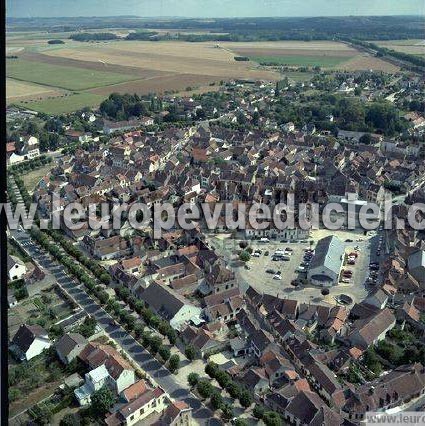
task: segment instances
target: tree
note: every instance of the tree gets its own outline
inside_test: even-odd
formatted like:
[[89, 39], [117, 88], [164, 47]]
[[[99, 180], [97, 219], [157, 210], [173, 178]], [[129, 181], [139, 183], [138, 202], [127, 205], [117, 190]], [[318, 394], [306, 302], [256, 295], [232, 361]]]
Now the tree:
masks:
[[159, 354], [164, 361], [165, 362], [170, 358], [171, 352], [170, 354], [170, 349], [165, 346], [161, 345], [158, 351], [159, 353]]
[[215, 375], [215, 377], [220, 386], [220, 387], [225, 388], [228, 386], [231, 381], [231, 378], [228, 373], [225, 372], [221, 370], [218, 370]]
[[208, 362], [206, 366], [205, 367], [205, 373], [209, 375], [210, 377], [215, 378], [218, 371], [218, 365], [213, 362]]
[[102, 388], [94, 392], [91, 397], [91, 409], [94, 415], [99, 418], [103, 418], [106, 413], [109, 409], [114, 403], [114, 397], [111, 390], [107, 386], [103, 386]]
[[150, 350], [151, 354], [155, 355], [158, 351], [162, 343], [162, 341], [160, 337], [158, 336], [153, 336], [150, 341]]
[[206, 398], [211, 394], [213, 390], [213, 386], [211, 384], [209, 380], [203, 379], [204, 380], [200, 380], [197, 385], [197, 390], [202, 398]]
[[230, 382], [226, 388], [232, 398], [239, 398], [241, 390], [239, 386], [235, 383], [234, 382]]
[[191, 387], [193, 387], [197, 385], [199, 381], [199, 374], [193, 372], [188, 375], [188, 382]]
[[366, 133], [359, 138], [359, 142], [363, 144], [371, 144], [372, 140], [372, 136], [368, 133]]
[[239, 256], [239, 259], [244, 262], [248, 262], [249, 261], [251, 257], [249, 253], [245, 250], [241, 252]]
[[265, 411], [264, 407], [260, 405], [256, 404], [254, 408], [253, 413], [254, 417], [258, 419], [262, 419], [264, 415]]
[[170, 357], [168, 367], [169, 365], [169, 370], [174, 373], [174, 372], [178, 370], [180, 362], [180, 357], [176, 354], [175, 354]]
[[218, 391], [214, 391], [211, 396], [211, 404], [214, 409], [215, 410], [219, 409], [222, 405], [223, 404], [223, 400], [222, 396]]
[[61, 426], [78, 426], [80, 425], [80, 421], [77, 419], [75, 415], [71, 414], [66, 414], [62, 419], [59, 424]]
[[267, 426], [281, 426], [282, 424], [282, 420], [279, 414], [275, 412], [271, 411], [267, 411], [269, 412], [264, 413], [263, 420], [266, 425]]
[[236, 425], [234, 426], [248, 426], [248, 422], [246, 420], [239, 418], [237, 419], [236, 420], [234, 424]]
[[225, 420], [230, 420], [233, 416], [233, 411], [232, 407], [228, 404], [225, 404], [221, 407], [222, 411], [222, 418]]
[[242, 390], [239, 397], [239, 401], [241, 405], [245, 408], [247, 408], [251, 405], [253, 400], [251, 395], [249, 391], [245, 389], [243, 390]]
[[137, 338], [140, 338], [142, 335], [144, 331], [144, 327], [143, 324], [139, 323], [136, 323], [134, 327], [134, 332]]
[[94, 317], [88, 316], [80, 326], [79, 329], [79, 333], [83, 336], [87, 338], [90, 337], [94, 334], [97, 322], [96, 321]]
[[185, 349], [185, 354], [187, 358], [187, 359], [191, 361], [195, 359], [196, 355], [196, 351], [193, 345], [188, 345]]

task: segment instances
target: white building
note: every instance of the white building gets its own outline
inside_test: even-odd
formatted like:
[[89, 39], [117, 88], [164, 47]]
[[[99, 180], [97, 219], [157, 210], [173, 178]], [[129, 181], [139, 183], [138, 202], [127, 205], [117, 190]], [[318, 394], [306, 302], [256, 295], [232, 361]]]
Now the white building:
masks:
[[167, 286], [158, 283], [154, 281], [142, 294], [141, 297], [149, 307], [153, 309], [158, 315], [167, 320], [174, 329], [180, 329], [192, 319], [199, 319], [202, 311], [202, 309], [193, 305], [185, 298]]
[[81, 407], [90, 404], [91, 400], [91, 396], [95, 391], [99, 390], [104, 386], [108, 384], [109, 377], [109, 373], [104, 364], [85, 374], [85, 383], [80, 387], [74, 390], [74, 393]]
[[8, 255], [7, 262], [7, 267], [9, 280], [14, 281], [14, 280], [18, 280], [24, 277], [27, 271], [27, 269], [24, 263], [18, 258], [14, 256], [10, 255]]
[[337, 236], [329, 236], [322, 239], [318, 242], [315, 250], [315, 254], [310, 265], [308, 273], [308, 278], [311, 283], [322, 287], [328, 287], [337, 284], [343, 260], [343, 257], [345, 250], [343, 245]]
[[10, 350], [22, 361], [27, 361], [42, 353], [43, 351], [51, 346], [51, 342], [45, 329], [38, 325], [28, 325], [22, 324], [11, 341]]

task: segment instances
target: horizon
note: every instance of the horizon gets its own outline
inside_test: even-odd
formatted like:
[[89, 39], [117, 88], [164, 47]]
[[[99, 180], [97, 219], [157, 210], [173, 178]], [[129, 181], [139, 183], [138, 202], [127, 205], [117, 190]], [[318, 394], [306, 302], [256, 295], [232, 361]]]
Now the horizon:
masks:
[[[425, 16], [425, 6], [422, 1], [414, 0], [406, 0], [401, 3], [395, 0], [359, 0], [354, 3], [348, 0], [306, 0], [302, 3], [292, 0], [264, 0], [260, 2], [256, 0], [217, 0], [213, 2], [204, 0], [131, 0], [124, 2], [118, 2], [111, 0], [70, 0], [66, 1], [50, 0], [7, 0], [6, 5], [7, 18], [53, 18], [124, 17], [175, 19], [187, 18], [185, 19], [255, 18], [286, 17], [290, 18], [327, 17], [348, 17], [391, 16]], [[317, 9], [321, 11], [320, 15], [316, 14]], [[74, 14], [78, 9], [78, 17]], [[99, 9], [104, 12], [99, 14]]]

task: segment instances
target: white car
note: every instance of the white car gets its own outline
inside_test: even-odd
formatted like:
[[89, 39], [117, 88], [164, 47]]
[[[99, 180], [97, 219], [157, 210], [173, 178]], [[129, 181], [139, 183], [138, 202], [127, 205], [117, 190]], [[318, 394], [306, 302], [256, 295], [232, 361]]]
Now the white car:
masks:
[[280, 274], [275, 274], [273, 277], [274, 280], [281, 280], [282, 278]]
[[342, 278], [341, 282], [344, 283], [350, 283], [350, 279], [348, 278]]
[[252, 255], [252, 256], [257, 258], [261, 256], [260, 255], [258, 252], [254, 252]]

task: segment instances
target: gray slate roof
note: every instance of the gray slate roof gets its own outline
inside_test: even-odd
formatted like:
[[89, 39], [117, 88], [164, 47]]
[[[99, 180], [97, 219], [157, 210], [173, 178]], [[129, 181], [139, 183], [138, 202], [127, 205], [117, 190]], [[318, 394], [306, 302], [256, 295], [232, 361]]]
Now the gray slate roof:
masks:
[[315, 254], [312, 260], [310, 265], [310, 269], [325, 267], [331, 270], [337, 274], [339, 274], [342, 261], [341, 257], [344, 253], [345, 249], [343, 244], [339, 238], [335, 236], [329, 236], [322, 239], [318, 242], [315, 250]]

